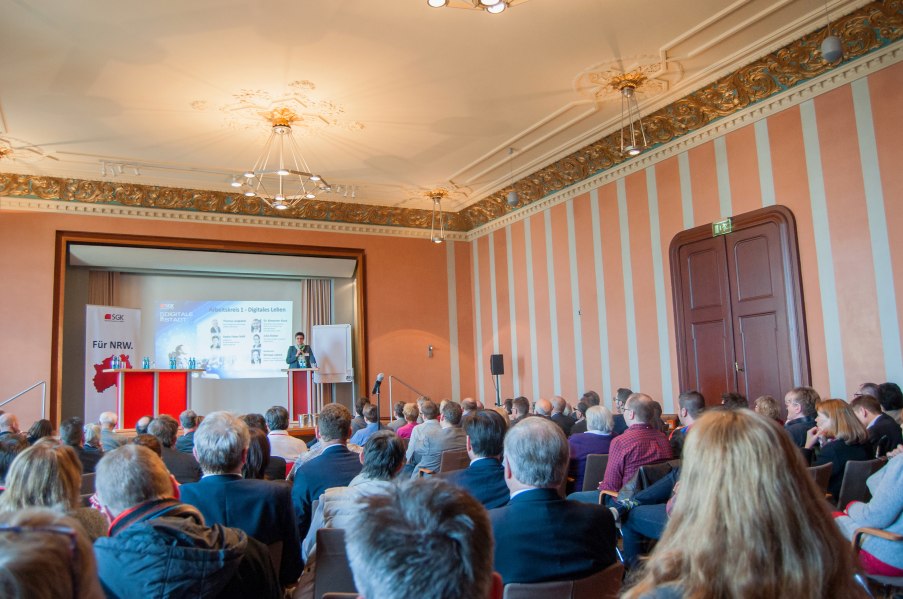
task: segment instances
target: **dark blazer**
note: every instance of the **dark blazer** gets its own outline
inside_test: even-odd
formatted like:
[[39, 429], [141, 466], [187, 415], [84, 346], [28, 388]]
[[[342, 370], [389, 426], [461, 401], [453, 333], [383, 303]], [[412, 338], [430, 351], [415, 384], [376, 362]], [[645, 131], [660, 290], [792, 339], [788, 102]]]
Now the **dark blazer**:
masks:
[[613, 414], [614, 428], [613, 433], [614, 437], [623, 433], [629, 428], [627, 424], [623, 414]]
[[601, 571], [615, 561], [616, 533], [613, 516], [607, 507], [561, 499], [555, 489], [532, 489], [516, 495], [507, 506], [489, 510], [495, 541], [495, 569], [502, 577], [504, 583], [527, 583], [579, 579]]
[[869, 436], [869, 440], [874, 448], [881, 448], [880, 456], [882, 456], [899, 445], [903, 443], [903, 430], [899, 424], [892, 418], [885, 414], [880, 414], [873, 422], [871, 426], [867, 429]]
[[85, 474], [95, 472], [96, 466], [97, 464], [104, 455], [103, 450], [91, 450], [81, 447], [70, 446], [76, 453], [82, 465], [82, 473]]
[[472, 463], [468, 468], [451, 472], [443, 476], [447, 481], [467, 491], [488, 509], [500, 507], [507, 504], [510, 496], [509, 491], [504, 479], [504, 469], [501, 463], [496, 458], [481, 458]]
[[181, 484], [197, 482], [201, 478], [202, 472], [197, 460], [190, 454], [185, 453], [172, 448], [162, 447], [162, 458], [164, 463], [169, 471], [176, 479]]
[[287, 472], [287, 464], [284, 458], [277, 456], [270, 456], [269, 464], [264, 473], [266, 480], [275, 481], [282, 481], [286, 480]]
[[795, 444], [801, 448], [805, 447], [808, 430], [815, 426], [815, 419], [810, 417], [804, 417], [785, 422], [785, 429], [791, 437]]
[[354, 477], [360, 473], [362, 467], [358, 455], [342, 445], [326, 447], [321, 455], [297, 467], [292, 488], [292, 499], [297, 518], [299, 538], [305, 538], [311, 521], [311, 506], [313, 501], [319, 499], [326, 489], [339, 486], [347, 486]]
[[575, 419], [573, 417], [569, 416], [560, 413], [556, 413], [551, 416], [551, 420], [557, 424], [562, 430], [566, 436], [570, 436], [573, 427], [575, 423]]
[[829, 463], [833, 465], [828, 487], [828, 492], [836, 499], [838, 499], [847, 460], [864, 461], [872, 458], [870, 444], [864, 444], [848, 445], [846, 441], [841, 439], [836, 439], [826, 443], [815, 457], [813, 449], [803, 449], [804, 453], [812, 466], [819, 466]]
[[290, 488], [285, 483], [243, 479], [239, 474], [206, 476], [196, 483], [185, 484], [180, 487], [182, 502], [195, 506], [203, 515], [207, 525], [219, 524], [244, 530], [248, 535], [267, 545], [281, 541], [283, 545], [279, 579], [283, 585], [293, 584], [299, 577], [303, 568], [299, 540]]
[[193, 439], [195, 431], [193, 430], [177, 438], [176, 442], [174, 447], [179, 451], [191, 454], [193, 450], [194, 446], [194, 439]]

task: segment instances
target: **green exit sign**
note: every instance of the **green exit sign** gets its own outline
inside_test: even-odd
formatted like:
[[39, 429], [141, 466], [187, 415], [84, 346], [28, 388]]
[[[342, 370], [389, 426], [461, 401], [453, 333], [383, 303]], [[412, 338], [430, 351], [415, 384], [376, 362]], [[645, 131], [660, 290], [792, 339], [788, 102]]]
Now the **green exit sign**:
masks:
[[728, 234], [732, 232], [732, 222], [731, 217], [723, 220], [712, 223], [712, 229], [713, 237]]

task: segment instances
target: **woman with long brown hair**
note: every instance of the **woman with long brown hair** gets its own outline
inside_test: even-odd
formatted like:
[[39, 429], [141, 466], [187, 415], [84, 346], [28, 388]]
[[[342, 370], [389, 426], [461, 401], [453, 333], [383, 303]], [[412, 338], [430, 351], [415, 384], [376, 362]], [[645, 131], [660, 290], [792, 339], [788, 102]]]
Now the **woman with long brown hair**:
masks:
[[[832, 463], [832, 471], [827, 491], [836, 499], [839, 494], [847, 461], [853, 460], [858, 461], [867, 460], [872, 457], [868, 440], [868, 433], [848, 404], [844, 400], [828, 399], [817, 404], [816, 426], [808, 431], [805, 445], [804, 452], [811, 465], [816, 466]], [[815, 446], [819, 445], [820, 449], [816, 452]]]
[[777, 423], [746, 409], [710, 411], [696, 422], [684, 446], [681, 480], [667, 528], [633, 587], [626, 591], [625, 598], [720, 598], [767, 599], [778, 597], [817, 599], [824, 597], [867, 597], [856, 581], [849, 543], [843, 538], [832, 519], [826, 502], [808, 472], [797, 448]]

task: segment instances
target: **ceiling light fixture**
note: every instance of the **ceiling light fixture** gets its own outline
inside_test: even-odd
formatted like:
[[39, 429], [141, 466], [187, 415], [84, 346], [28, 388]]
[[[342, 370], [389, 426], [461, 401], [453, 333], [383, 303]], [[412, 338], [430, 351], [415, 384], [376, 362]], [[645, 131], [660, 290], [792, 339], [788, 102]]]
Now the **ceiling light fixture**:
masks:
[[439, 244], [443, 243], [445, 239], [444, 218], [441, 205], [441, 200], [449, 195], [446, 189], [437, 188], [424, 194], [433, 201], [430, 238], [433, 243]]
[[823, 40], [820, 47], [823, 58], [827, 62], [833, 62], [837, 61], [843, 57], [843, 50], [840, 38], [831, 34], [831, 24], [826, 0], [824, 5], [826, 21], [827, 21], [826, 36]]
[[611, 78], [610, 86], [619, 91], [621, 98], [620, 136], [622, 154], [633, 157], [641, 153], [648, 145], [635, 92], [648, 78], [641, 72], [633, 72]]
[[271, 132], [262, 152], [253, 168], [243, 172], [243, 182], [238, 185], [246, 197], [259, 197], [268, 205], [277, 210], [286, 210], [295, 206], [302, 201], [316, 198], [319, 193], [331, 191], [329, 184], [319, 175], [312, 173], [303, 156], [292, 132], [292, 124], [302, 118], [289, 108], [278, 108], [261, 115], [271, 124]]
[[514, 148], [510, 146], [508, 150], [509, 160], [509, 183], [512, 187], [507, 194], [506, 199], [508, 205], [512, 207], [516, 207], [519, 201], [518, 194], [514, 188], [513, 175], [513, 158]]

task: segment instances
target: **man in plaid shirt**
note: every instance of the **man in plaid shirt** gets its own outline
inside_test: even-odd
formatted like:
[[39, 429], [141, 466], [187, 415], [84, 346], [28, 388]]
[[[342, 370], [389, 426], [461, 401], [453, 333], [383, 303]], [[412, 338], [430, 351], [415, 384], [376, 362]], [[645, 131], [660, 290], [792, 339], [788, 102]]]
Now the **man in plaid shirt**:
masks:
[[609, 459], [604, 478], [599, 487], [600, 491], [619, 491], [625, 482], [629, 480], [642, 465], [672, 458], [672, 451], [668, 438], [651, 424], [655, 416], [654, 405], [655, 401], [649, 396], [641, 393], [634, 393], [628, 397], [624, 411], [625, 420], [628, 425], [627, 431], [612, 440], [609, 452]]

